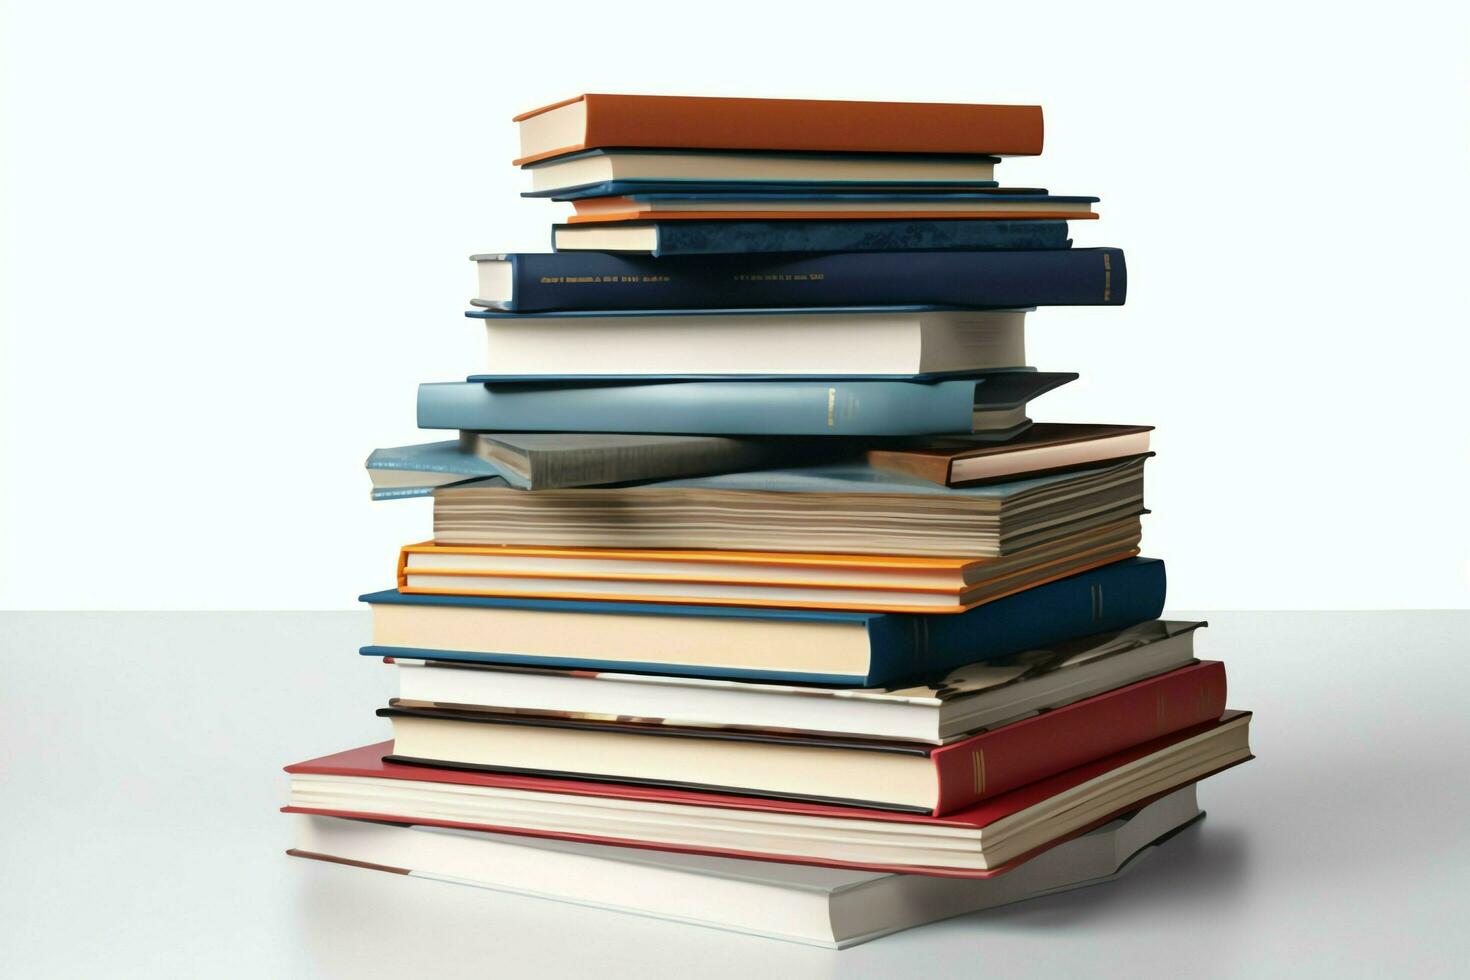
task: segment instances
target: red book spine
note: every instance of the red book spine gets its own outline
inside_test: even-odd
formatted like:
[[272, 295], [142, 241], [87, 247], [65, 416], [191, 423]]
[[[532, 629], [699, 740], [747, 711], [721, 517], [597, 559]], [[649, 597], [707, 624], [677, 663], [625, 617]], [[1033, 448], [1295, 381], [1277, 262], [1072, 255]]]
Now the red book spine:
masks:
[[1226, 678], [1222, 662], [1201, 662], [1046, 712], [936, 749], [931, 757], [936, 767], [940, 793], [934, 815], [943, 815], [1072, 768], [1189, 727], [1219, 718], [1225, 712]]

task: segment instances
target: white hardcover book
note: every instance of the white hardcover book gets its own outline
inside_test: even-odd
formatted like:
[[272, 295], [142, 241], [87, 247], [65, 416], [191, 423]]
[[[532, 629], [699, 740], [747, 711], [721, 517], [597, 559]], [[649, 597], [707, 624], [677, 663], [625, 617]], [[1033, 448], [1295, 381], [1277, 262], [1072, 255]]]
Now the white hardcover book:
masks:
[[918, 925], [1110, 880], [1133, 866], [1155, 845], [1201, 816], [1193, 784], [1175, 791], [1134, 812], [1047, 851], [1004, 874], [980, 880], [851, 871], [790, 864], [664, 852], [433, 827], [390, 824], [306, 814], [297, 815], [294, 855], [721, 929], [830, 948], [844, 948]]
[[[506, 377], [535, 376], [578, 377], [673, 375], [896, 376], [1025, 367], [1024, 310], [925, 311], [921, 310], [827, 311], [775, 310], [767, 312], [705, 312], [700, 314], [494, 317], [485, 321], [488, 346], [487, 375]], [[480, 261], [481, 296], [494, 297], [509, 290], [504, 263]]]

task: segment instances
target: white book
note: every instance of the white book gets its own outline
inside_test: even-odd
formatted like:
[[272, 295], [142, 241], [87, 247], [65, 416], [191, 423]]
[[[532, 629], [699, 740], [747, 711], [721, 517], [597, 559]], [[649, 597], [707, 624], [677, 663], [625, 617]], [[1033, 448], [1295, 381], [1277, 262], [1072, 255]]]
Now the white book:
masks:
[[1111, 633], [1084, 637], [959, 667], [941, 675], [874, 688], [828, 687], [611, 671], [538, 668], [394, 657], [399, 686], [396, 704], [414, 707], [452, 707], [568, 718], [632, 718], [642, 723], [759, 731], [770, 730], [942, 744], [978, 731], [995, 728], [1190, 664], [1195, 658], [1195, 631], [1202, 623], [1151, 621]]
[[[670, 375], [898, 376], [1025, 367], [1024, 310], [900, 310], [724, 312], [710, 311], [697, 314], [498, 316], [485, 320], [489, 375], [579, 377]], [[506, 288], [484, 280], [504, 263], [481, 261], [481, 296], [495, 297]]]
[[919, 925], [1113, 879], [1129, 869], [1166, 838], [1202, 816], [1192, 784], [1116, 820], [1047, 851], [1004, 874], [980, 880], [867, 872], [626, 848], [424, 826], [389, 824], [307, 814], [297, 814], [294, 855], [432, 879], [830, 948], [844, 948]]

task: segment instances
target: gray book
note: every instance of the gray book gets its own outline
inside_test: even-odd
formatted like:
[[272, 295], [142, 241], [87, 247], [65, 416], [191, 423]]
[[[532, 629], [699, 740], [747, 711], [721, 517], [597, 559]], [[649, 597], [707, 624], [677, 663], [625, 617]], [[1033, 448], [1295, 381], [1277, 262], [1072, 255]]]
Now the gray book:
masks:
[[495, 466], [509, 483], [521, 489], [562, 489], [767, 468], [792, 459], [792, 443], [713, 436], [607, 433], [528, 433], [463, 433], [460, 441], [466, 450]]

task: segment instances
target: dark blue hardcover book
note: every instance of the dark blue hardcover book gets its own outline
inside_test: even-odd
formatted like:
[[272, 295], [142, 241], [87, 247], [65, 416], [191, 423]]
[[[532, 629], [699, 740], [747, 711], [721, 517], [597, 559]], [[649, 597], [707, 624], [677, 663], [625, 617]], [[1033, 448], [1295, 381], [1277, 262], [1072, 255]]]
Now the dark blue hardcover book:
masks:
[[475, 306], [515, 312], [788, 307], [916, 306], [921, 305], [975, 308], [1004, 308], [1081, 305], [1122, 305], [1126, 296], [1126, 268], [1122, 251], [1115, 248], [998, 251], [894, 252], [651, 257], [597, 252], [524, 253], [476, 256], [481, 295], [472, 301]]
[[839, 220], [715, 221], [689, 220], [601, 225], [554, 224], [553, 247], [556, 251], [642, 252], [656, 256], [769, 253], [1059, 249], [1071, 246], [1066, 221], [941, 219], [931, 220], [880, 219], [876, 220]]
[[[622, 179], [549, 190], [521, 192], [525, 198], [550, 198], [557, 201], [570, 201], [584, 198], [610, 196], [631, 196], [660, 193], [713, 195], [741, 198], [772, 193], [822, 197], [852, 193], [874, 193], [889, 196], [923, 193], [986, 191], [999, 188], [996, 181], [807, 181], [717, 181], [690, 179]], [[1039, 194], [1045, 192], [1041, 189], [1027, 189]]]
[[[513, 611], [589, 617], [584, 631], [573, 621], [555, 632], [563, 640], [587, 632], [586, 652], [549, 651], [535, 646], [541, 631], [521, 629], [519, 646], [500, 637], [487, 620], [482, 643], [445, 646], [369, 645], [359, 651], [365, 656], [444, 660], [843, 686], [882, 686], [913, 676], [944, 672], [968, 664], [1094, 634], [1118, 630], [1159, 617], [1164, 604], [1166, 584], [1164, 563], [1135, 557], [1042, 585], [954, 614], [900, 614], [617, 602], [404, 594], [392, 589], [360, 597], [372, 606], [426, 606], [425, 630], [433, 629], [427, 609]], [[691, 651], [713, 641], [731, 652], [732, 659], [770, 642], [769, 624], [782, 624], [789, 653], [780, 669], [710, 664], [709, 659], [682, 661], [676, 655], [659, 661], [611, 657], [595, 638], [629, 617], [681, 617], [696, 620], [687, 632]], [[802, 664], [803, 635], [822, 646], [830, 662], [837, 653], [850, 668], [843, 673]]]
[[1076, 374], [1014, 369], [930, 382], [824, 380], [603, 382], [572, 381], [535, 384], [426, 383], [419, 386], [416, 421], [420, 428], [510, 432], [521, 431], [616, 432], [725, 435], [884, 436], [970, 434], [997, 439], [1014, 437], [1030, 424], [1024, 414], [1026, 402], [1076, 378]]

